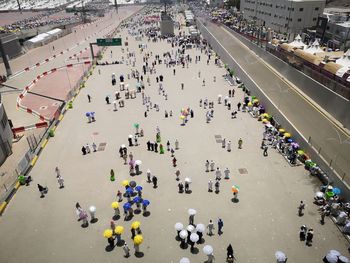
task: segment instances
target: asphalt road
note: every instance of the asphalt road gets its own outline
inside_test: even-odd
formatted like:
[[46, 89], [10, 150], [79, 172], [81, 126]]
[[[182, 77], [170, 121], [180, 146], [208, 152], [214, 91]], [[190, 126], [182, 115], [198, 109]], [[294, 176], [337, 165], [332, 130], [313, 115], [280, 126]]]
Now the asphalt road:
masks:
[[342, 129], [302, 96], [296, 92], [294, 87], [282, 80], [280, 75], [270, 68], [258, 57], [235, 37], [223, 28], [217, 25], [207, 21], [207, 28], [220, 42], [224, 47], [276, 105], [280, 110], [289, 120], [302, 134], [306, 138], [311, 137], [317, 149], [322, 148], [322, 154], [326, 160], [333, 160], [347, 175], [344, 180], [350, 183], [350, 139], [349, 134], [345, 133]]

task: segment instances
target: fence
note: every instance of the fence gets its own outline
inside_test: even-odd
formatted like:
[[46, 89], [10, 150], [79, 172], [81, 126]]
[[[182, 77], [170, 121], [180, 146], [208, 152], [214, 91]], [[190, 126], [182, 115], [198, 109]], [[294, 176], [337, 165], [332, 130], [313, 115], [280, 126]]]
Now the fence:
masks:
[[324, 172], [329, 176], [330, 180], [342, 190], [344, 196], [348, 201], [350, 198], [350, 194], [349, 187], [347, 183], [350, 179], [345, 176], [340, 176], [336, 173], [335, 169], [336, 161], [332, 167], [329, 166], [329, 162], [318, 153], [317, 146], [312, 144], [312, 139], [310, 142], [296, 129], [278, 109], [278, 108], [262, 90], [258, 86], [254, 81], [241, 67], [235, 60], [211, 34], [205, 26], [201, 22], [197, 20], [197, 26], [202, 34], [203, 38], [205, 38], [211, 46], [215, 52], [219, 54], [221, 59], [231, 68], [234, 68], [237, 76], [242, 80], [246, 87], [250, 90], [251, 94], [257, 96], [266, 109], [274, 118], [279, 123], [286, 129], [292, 133], [294, 138], [310, 157], [313, 161], [317, 163]]

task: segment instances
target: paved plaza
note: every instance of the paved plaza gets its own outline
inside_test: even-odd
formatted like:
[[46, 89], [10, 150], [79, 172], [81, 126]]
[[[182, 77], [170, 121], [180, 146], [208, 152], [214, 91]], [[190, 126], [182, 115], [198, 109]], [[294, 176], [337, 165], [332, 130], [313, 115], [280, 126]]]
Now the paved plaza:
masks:
[[[51, 138], [30, 174], [34, 181], [27, 187], [21, 187], [0, 219], [0, 262], [125, 262], [147, 262], [152, 263], [179, 262], [180, 258], [187, 257], [193, 262], [204, 262], [208, 259], [202, 250], [205, 245], [213, 245], [215, 262], [226, 262], [226, 248], [231, 242], [238, 262], [276, 262], [274, 255], [277, 250], [285, 251], [289, 262], [320, 262], [329, 249], [335, 249], [347, 256], [348, 243], [333, 222], [327, 218], [324, 226], [319, 223], [320, 216], [313, 202], [314, 193], [319, 190], [320, 182], [301, 166], [291, 167], [276, 150], [270, 148], [268, 157], [264, 157], [260, 148], [264, 126], [248, 113], [238, 112], [236, 119], [231, 119], [231, 112], [222, 104], [217, 103], [218, 94], [226, 96], [229, 89], [235, 89], [235, 96], [231, 100], [234, 109], [243, 99], [244, 94], [239, 88], [231, 86], [222, 76], [226, 73], [225, 69], [215, 65], [213, 56], [207, 66], [207, 56], [199, 48], [186, 49], [192, 60], [187, 69], [179, 65], [168, 68], [164, 64], [156, 65], [156, 73], [144, 76], [145, 94], [150, 97], [152, 102], [159, 105], [160, 110], [151, 109], [144, 118], [146, 107], [142, 102], [141, 92], [133, 99], [126, 99], [121, 91], [126, 106], [113, 111], [113, 104], [106, 104], [105, 97], [109, 96], [113, 102], [115, 92], [119, 90], [119, 75], [123, 74], [130, 89], [134, 89], [137, 81], [127, 77], [133, 67], [125, 64], [104, 66], [97, 66], [88, 81], [56, 130], [55, 137]], [[125, 191], [121, 181], [126, 179], [133, 180], [143, 187], [143, 198], [151, 201], [148, 210], [151, 215], [135, 214], [132, 220], [125, 221], [123, 216], [114, 223], [125, 228], [122, 238], [131, 249], [131, 256], [125, 259], [122, 247], [117, 246], [112, 250], [108, 249], [107, 239], [103, 237], [104, 230], [109, 228], [114, 213], [111, 203], [117, 200], [117, 190]], [[150, 53], [150, 64], [156, 56], [168, 52], [174, 54], [178, 48], [163, 40], [157, 42], [137, 41], [124, 29], [119, 33], [124, 41], [128, 38], [128, 47], [114, 47], [108, 48], [102, 61], [110, 60], [109, 55], [111, 50], [119, 59], [126, 58], [126, 48], [136, 54], [136, 68], [141, 72], [145, 53]], [[180, 248], [180, 242], [176, 240], [175, 223], [180, 222], [187, 226], [189, 222], [188, 208], [197, 210], [193, 223], [207, 225], [210, 219], [215, 222], [215, 236], [203, 235], [205, 243], [196, 245], [194, 250]], [[138, 139], [139, 146], [128, 147], [136, 160], [142, 160], [141, 175], [130, 176], [128, 167], [119, 156], [118, 150], [121, 144], [128, 145], [128, 136], [135, 133], [134, 123], [140, 124], [145, 136]], [[215, 180], [215, 172], [205, 172], [205, 160], [213, 160], [222, 171], [227, 167], [232, 172], [229, 180], [222, 179], [219, 194], [208, 192], [208, 179]], [[160, 130], [162, 143], [165, 148], [168, 140], [173, 148], [175, 140], [179, 140], [179, 149], [175, 151], [178, 166], [173, 168], [171, 154], [167, 151], [163, 154], [147, 151], [146, 142], [156, 140], [157, 125]], [[92, 205], [96, 206], [98, 221], [84, 228], [75, 211], [76, 201], [86, 210]], [[140, 247], [141, 255], [135, 257], [130, 227], [134, 220], [140, 221], [144, 240]], [[314, 229], [313, 245], [309, 247], [299, 240], [299, 227], [304, 224]], [[180, 179], [191, 178], [190, 193], [179, 193], [175, 176], [176, 168], [181, 171]], [[206, 98], [214, 103], [214, 117], [210, 123], [206, 123], [206, 110], [199, 106], [199, 101]], [[106, 143], [105, 147], [98, 151], [82, 156], [81, 146], [94, 143]], [[185, 126], [181, 126], [180, 111], [188, 107], [194, 111], [194, 117], [189, 119]], [[160, 74], [164, 76], [164, 88], [168, 98], [159, 94], [156, 79]], [[158, 188], [147, 182], [146, 174], [147, 168], [158, 177]], [[59, 189], [55, 172], [58, 165], [65, 183], [65, 188]], [[232, 152], [222, 149], [219, 137], [232, 141]], [[240, 187], [239, 202], [232, 202], [232, 184]], [[307, 205], [304, 216], [298, 217], [297, 210], [300, 200], [304, 200]], [[49, 188], [46, 198], [41, 198], [37, 188], [38, 183]], [[218, 217], [224, 221], [223, 234], [218, 236], [217, 229]], [[95, 112], [96, 122], [88, 123], [85, 112]], [[117, 85], [111, 86], [111, 73], [116, 75]], [[115, 171], [115, 181], [110, 181], [110, 169]], [[242, 137], [243, 147], [239, 150], [237, 142]], [[165, 118], [165, 111], [174, 113], [172, 117]], [[201, 61], [195, 64], [194, 57], [201, 55]], [[142, 52], [139, 48], [140, 43], [148, 46]], [[150, 76], [150, 86], [146, 83], [147, 76]], [[87, 94], [91, 96], [91, 103], [88, 102]], [[188, 30], [183, 26], [181, 31]]]

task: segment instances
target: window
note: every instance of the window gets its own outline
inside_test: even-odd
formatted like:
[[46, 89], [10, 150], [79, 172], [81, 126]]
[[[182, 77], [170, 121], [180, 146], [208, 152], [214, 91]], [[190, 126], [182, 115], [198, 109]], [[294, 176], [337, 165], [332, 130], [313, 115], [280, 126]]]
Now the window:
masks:
[[317, 19], [318, 18], [313, 18], [313, 21], [316, 21]]
[[2, 127], [5, 128], [8, 122], [8, 118], [7, 117], [6, 112], [4, 112], [3, 117], [1, 121]]
[[319, 7], [317, 7], [316, 6], [315, 11], [318, 11], [319, 9]]
[[299, 8], [299, 11], [302, 12], [303, 10], [303, 8]]
[[296, 21], [301, 22], [302, 19], [300, 18]]

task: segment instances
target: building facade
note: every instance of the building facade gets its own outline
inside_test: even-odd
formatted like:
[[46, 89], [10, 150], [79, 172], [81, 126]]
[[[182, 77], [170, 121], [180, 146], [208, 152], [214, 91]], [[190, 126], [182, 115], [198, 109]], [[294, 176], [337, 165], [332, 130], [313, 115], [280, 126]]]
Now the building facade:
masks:
[[303, 29], [313, 27], [317, 25], [318, 16], [322, 14], [325, 7], [326, 0], [241, 0], [241, 10], [243, 13], [243, 17], [248, 20], [255, 20], [257, 24], [266, 26], [279, 33], [295, 33], [293, 34], [301, 33]]
[[12, 143], [13, 135], [3, 104], [1, 101], [1, 93], [0, 96], [0, 167], [6, 159], [12, 152], [11, 147], [12, 149]]

